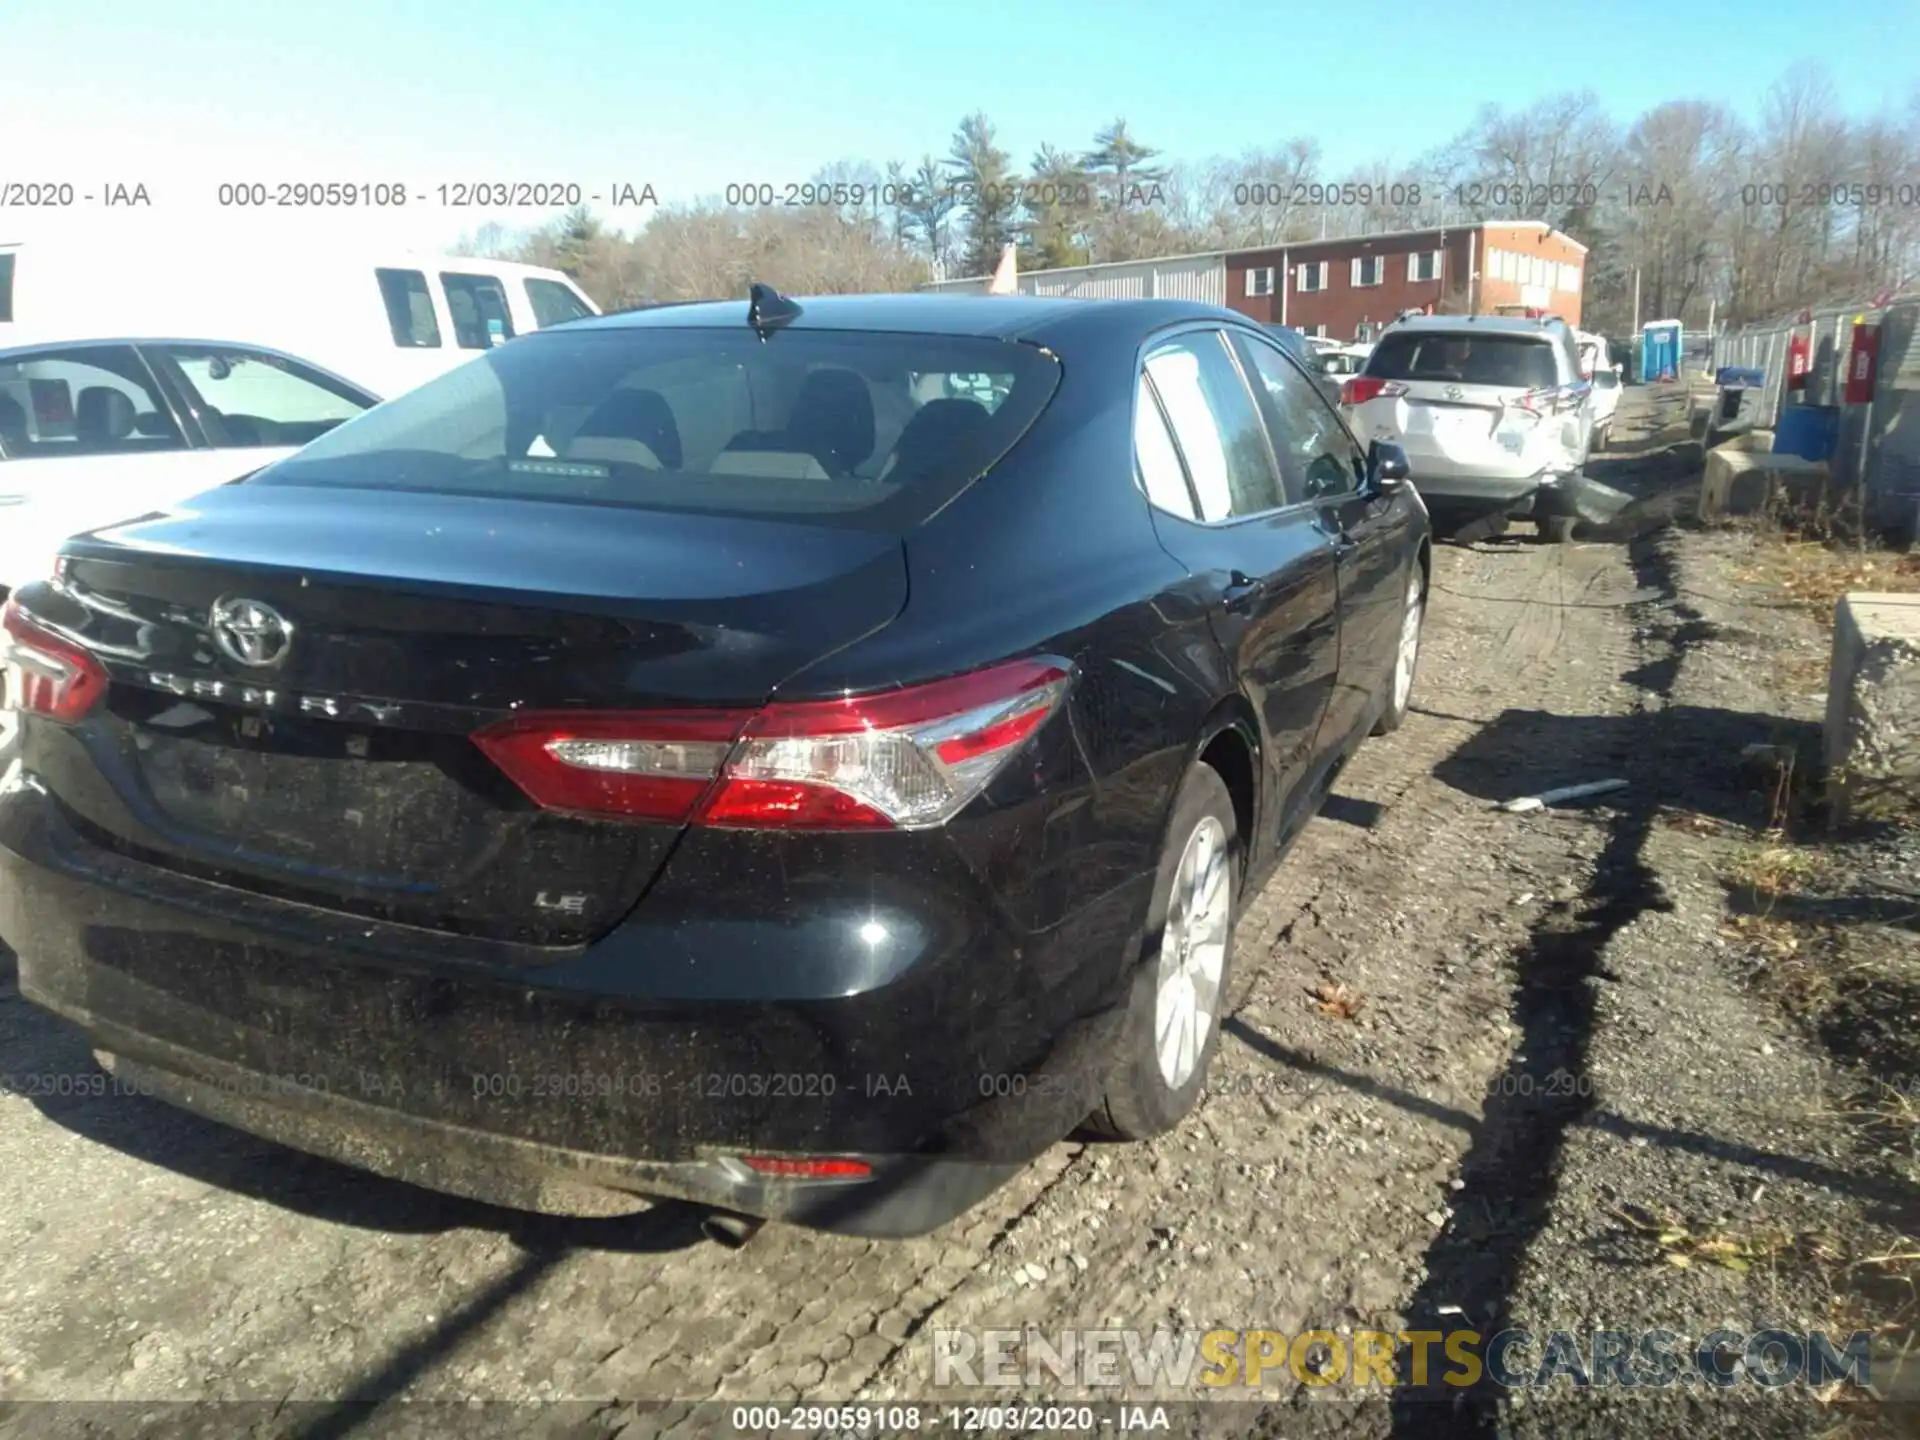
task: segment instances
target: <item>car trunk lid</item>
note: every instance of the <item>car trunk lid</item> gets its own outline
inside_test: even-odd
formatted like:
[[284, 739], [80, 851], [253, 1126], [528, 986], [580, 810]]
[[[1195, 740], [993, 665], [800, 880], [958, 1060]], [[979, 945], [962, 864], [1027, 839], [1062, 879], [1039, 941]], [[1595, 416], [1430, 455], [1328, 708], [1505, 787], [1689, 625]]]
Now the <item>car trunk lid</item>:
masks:
[[804, 666], [889, 622], [906, 601], [905, 563], [897, 535], [816, 523], [347, 488], [245, 486], [215, 491], [170, 514], [109, 529], [71, 545], [60, 583], [28, 590], [28, 606], [105, 663], [114, 681], [105, 702], [76, 729], [32, 724], [29, 764], [89, 838], [155, 863], [236, 886], [382, 919], [526, 943], [576, 945], [617, 924], [665, 862], [681, 826], [577, 818], [538, 809], [470, 738], [477, 730], [529, 711], [751, 709]]

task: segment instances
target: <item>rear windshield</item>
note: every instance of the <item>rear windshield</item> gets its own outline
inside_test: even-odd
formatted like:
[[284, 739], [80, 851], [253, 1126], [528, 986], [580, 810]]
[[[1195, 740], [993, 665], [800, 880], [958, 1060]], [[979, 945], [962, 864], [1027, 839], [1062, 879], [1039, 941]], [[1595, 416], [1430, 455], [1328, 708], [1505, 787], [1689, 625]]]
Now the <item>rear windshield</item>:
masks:
[[984, 338], [789, 330], [760, 341], [744, 324], [738, 329], [557, 330], [523, 337], [342, 425], [249, 483], [423, 491], [781, 518], [816, 517], [858, 526], [883, 525], [937, 491], [953, 492], [1003, 457], [1050, 400], [1060, 372], [1056, 360], [1029, 345]]
[[1401, 333], [1384, 335], [1368, 358], [1364, 374], [1381, 379], [1479, 384], [1522, 390], [1549, 388], [1558, 384], [1553, 343], [1549, 338], [1492, 334], [1465, 334], [1458, 332]]

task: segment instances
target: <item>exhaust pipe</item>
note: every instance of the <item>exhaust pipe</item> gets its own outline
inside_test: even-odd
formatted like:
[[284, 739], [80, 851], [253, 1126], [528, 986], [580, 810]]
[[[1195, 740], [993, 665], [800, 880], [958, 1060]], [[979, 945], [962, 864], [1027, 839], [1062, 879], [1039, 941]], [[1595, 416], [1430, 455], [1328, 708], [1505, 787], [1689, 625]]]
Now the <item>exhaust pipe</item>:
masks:
[[703, 1218], [700, 1225], [702, 1234], [708, 1239], [733, 1250], [738, 1250], [746, 1246], [760, 1231], [766, 1222], [762, 1219], [714, 1211]]

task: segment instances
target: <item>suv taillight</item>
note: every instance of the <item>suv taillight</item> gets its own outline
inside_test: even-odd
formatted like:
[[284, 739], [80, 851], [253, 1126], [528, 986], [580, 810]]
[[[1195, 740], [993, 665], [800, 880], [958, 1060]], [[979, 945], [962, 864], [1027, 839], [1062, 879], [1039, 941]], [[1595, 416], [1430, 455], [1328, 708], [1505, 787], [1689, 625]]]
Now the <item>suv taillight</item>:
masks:
[[1407, 387], [1402, 383], [1362, 375], [1349, 378], [1342, 387], [1341, 404], [1348, 406], [1360, 405], [1376, 398], [1394, 398], [1407, 394]]
[[4, 667], [6, 703], [14, 709], [70, 724], [84, 717], [105, 693], [110, 679], [101, 663], [83, 648], [59, 636], [32, 620], [12, 596], [0, 610], [0, 627], [5, 633]]
[[1590, 386], [1584, 381], [1577, 384], [1564, 386], [1544, 387], [1526, 392], [1513, 402], [1514, 406], [1540, 416], [1567, 413], [1577, 410]]
[[758, 711], [549, 713], [521, 716], [479, 732], [474, 741], [542, 808], [596, 818], [736, 828], [797, 829], [912, 829], [943, 825], [976, 797], [1061, 704], [1071, 675], [1065, 662], [1041, 659], [1013, 662], [967, 675], [876, 695], [770, 705]]

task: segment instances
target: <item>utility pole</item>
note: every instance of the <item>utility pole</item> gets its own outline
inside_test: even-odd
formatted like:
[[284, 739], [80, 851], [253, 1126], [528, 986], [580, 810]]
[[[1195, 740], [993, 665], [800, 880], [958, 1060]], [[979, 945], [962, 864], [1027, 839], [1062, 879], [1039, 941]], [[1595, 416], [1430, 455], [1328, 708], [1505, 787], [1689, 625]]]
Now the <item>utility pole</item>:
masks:
[[1634, 276], [1633, 321], [1632, 326], [1632, 333], [1637, 336], [1640, 332], [1641, 326], [1641, 269], [1636, 266]]

